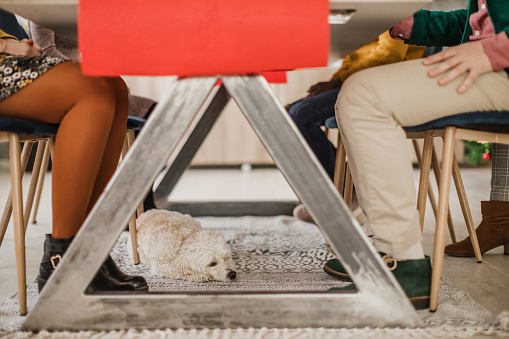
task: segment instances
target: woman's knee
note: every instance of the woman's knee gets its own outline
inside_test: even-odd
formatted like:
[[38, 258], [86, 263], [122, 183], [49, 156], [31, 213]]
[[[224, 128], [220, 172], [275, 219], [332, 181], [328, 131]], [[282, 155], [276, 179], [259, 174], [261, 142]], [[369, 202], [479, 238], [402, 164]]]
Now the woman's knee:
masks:
[[121, 119], [127, 119], [129, 111], [129, 90], [126, 84], [122, 78], [118, 77], [114, 78], [109, 78], [111, 85], [114, 89], [115, 94], [116, 116]]
[[67, 80], [71, 97], [74, 102], [74, 105], [81, 105], [94, 106], [98, 112], [102, 112], [110, 110], [113, 111], [115, 106], [115, 89], [111, 82], [108, 78], [88, 76], [82, 73], [80, 68], [78, 69], [74, 68], [72, 72], [68, 72], [69, 76]]
[[126, 85], [121, 78], [93, 77], [82, 74], [78, 77], [77, 85], [80, 93], [76, 100], [76, 104], [81, 104], [90, 107], [88, 114], [93, 115], [98, 121], [102, 121], [105, 125], [127, 120], [128, 110], [128, 90]]
[[127, 103], [128, 99], [129, 91], [127, 86], [123, 79], [120, 77], [115, 77], [113, 78], [108, 78], [115, 91], [115, 94], [116, 98], [122, 101], [126, 101]]

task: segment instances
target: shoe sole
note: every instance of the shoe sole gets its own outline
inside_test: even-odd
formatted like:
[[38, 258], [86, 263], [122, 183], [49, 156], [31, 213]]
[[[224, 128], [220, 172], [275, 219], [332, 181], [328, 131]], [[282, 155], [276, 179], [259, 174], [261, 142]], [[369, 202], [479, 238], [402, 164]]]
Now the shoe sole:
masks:
[[[475, 257], [475, 253], [460, 253], [448, 252], [444, 251], [444, 253], [450, 256], [455, 257]], [[508, 246], [507, 243], [506, 245], [502, 245], [495, 247], [492, 248], [483, 252], [481, 252], [481, 255], [483, 255], [487, 252], [496, 248], [503, 246]], [[507, 247], [504, 247], [504, 255], [509, 255], [509, 247], [507, 251], [506, 248]]]
[[429, 309], [430, 301], [430, 297], [428, 296], [421, 296], [423, 297], [419, 297], [409, 298], [409, 299], [411, 303], [416, 310], [420, 310]]
[[348, 274], [342, 273], [334, 270], [328, 267], [326, 263], [325, 263], [323, 268], [324, 272], [333, 277], [342, 281], [348, 282], [352, 282], [352, 280]]
[[135, 291], [138, 292], [147, 292], [149, 291], [148, 284], [147, 286], [139, 287], [140, 288], [135, 288]]
[[[449, 256], [456, 257], [475, 257], [475, 254], [467, 254], [455, 253], [443, 252]], [[482, 252], [481, 254], [483, 254]]]

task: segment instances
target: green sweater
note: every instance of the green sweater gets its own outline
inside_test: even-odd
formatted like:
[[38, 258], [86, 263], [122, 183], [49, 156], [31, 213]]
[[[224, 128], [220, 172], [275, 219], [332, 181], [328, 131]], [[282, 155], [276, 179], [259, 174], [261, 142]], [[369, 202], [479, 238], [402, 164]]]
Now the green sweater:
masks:
[[[467, 42], [472, 34], [472, 30], [468, 20], [471, 14], [478, 12], [478, 0], [469, 0], [469, 6], [465, 9], [446, 12], [440, 11], [435, 11], [421, 10], [413, 14], [414, 19], [411, 37], [407, 43], [412, 44], [426, 46], [452, 46]], [[488, 13], [495, 29], [495, 35], [503, 31], [509, 38], [509, 0], [487, 0], [486, 2]], [[509, 74], [509, 67], [504, 70]]]
[[[415, 13], [411, 37], [407, 43], [418, 45], [427, 46], [454, 46], [468, 41], [468, 37], [473, 34], [468, 20], [471, 14], [478, 11], [478, 0], [469, 0], [469, 5], [467, 9], [458, 10], [446, 12], [422, 10]], [[496, 34], [503, 31], [509, 36], [509, 0], [487, 0], [486, 2], [488, 13], [492, 21]]]

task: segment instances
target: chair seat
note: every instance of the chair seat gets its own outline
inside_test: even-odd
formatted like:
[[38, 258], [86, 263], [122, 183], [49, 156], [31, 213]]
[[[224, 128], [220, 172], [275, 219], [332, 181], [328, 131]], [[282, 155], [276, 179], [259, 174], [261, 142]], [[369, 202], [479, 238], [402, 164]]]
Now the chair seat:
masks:
[[146, 121], [146, 119], [135, 116], [130, 116], [128, 117], [127, 128], [129, 130], [140, 131]]
[[479, 112], [462, 113], [445, 117], [430, 121], [426, 123], [414, 126], [404, 127], [405, 132], [419, 132], [427, 130], [442, 129], [448, 126], [453, 126], [461, 128], [494, 133], [509, 133], [509, 111], [485, 111]]
[[[437, 119], [419, 125], [403, 127], [406, 132], [419, 132], [436, 129], [442, 129], [448, 126], [457, 126], [455, 127], [480, 131], [496, 133], [509, 133], [509, 111], [484, 111], [482, 112], [477, 112], [461, 113]], [[325, 126], [331, 129], [339, 128], [335, 117], [331, 117], [325, 121]]]
[[[20, 119], [4, 118], [0, 118], [0, 132], [9, 132], [29, 135], [48, 136], [55, 136], [57, 133], [59, 125], [25, 120]], [[142, 128], [146, 120], [145, 119], [133, 116], [128, 117], [127, 129], [138, 131]]]
[[325, 122], [325, 126], [330, 129], [337, 129], [338, 127], [337, 121], [335, 116], [328, 118]]
[[39, 122], [18, 119], [4, 118], [0, 118], [0, 132], [9, 132], [30, 135], [49, 136], [53, 136], [57, 134], [59, 124], [50, 124]]

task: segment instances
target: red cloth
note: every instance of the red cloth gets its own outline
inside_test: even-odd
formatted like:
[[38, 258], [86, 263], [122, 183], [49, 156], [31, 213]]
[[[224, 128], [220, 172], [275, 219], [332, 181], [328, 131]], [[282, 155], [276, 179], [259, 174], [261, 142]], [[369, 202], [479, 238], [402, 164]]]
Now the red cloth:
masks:
[[259, 0], [255, 1], [223, 0], [110, 0], [106, 1], [80, 0], [79, 6], [78, 29], [83, 72], [92, 75], [112, 76], [121, 75], [180, 75], [185, 76], [202, 75], [259, 73], [265, 71], [326, 66], [329, 46], [329, 26], [327, 22], [329, 4], [327, 0]]

